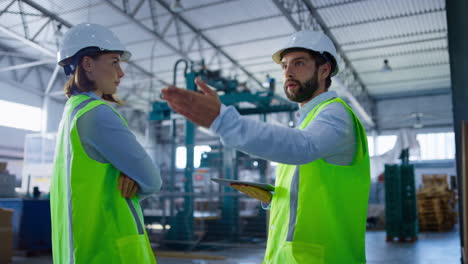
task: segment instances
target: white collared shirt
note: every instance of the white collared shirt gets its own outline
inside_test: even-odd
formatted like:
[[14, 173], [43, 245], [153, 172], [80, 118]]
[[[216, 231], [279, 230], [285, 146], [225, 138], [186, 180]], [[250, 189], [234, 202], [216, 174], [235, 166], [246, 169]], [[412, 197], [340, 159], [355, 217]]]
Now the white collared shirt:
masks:
[[[219, 135], [223, 144], [249, 154], [271, 161], [295, 165], [306, 164], [322, 158], [327, 162], [338, 165], [348, 165], [352, 163], [354, 155], [356, 143], [353, 121], [349, 112], [341, 103], [331, 103], [322, 109], [315, 119], [303, 130], [261, 122], [240, 115], [233, 106], [221, 106], [220, 114], [211, 125], [210, 130]], [[337, 96], [336, 92], [328, 91], [314, 98], [303, 106], [298, 112], [298, 125], [302, 122], [309, 112], [318, 104]]]

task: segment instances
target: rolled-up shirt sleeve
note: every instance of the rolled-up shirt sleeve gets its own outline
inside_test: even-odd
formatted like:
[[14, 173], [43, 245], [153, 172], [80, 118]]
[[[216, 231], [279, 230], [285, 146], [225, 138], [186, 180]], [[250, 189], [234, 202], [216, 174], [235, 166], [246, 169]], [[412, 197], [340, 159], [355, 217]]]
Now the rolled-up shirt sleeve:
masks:
[[100, 105], [89, 111], [79, 118], [77, 122], [77, 126], [80, 138], [87, 153], [91, 158], [103, 163], [110, 163], [133, 180], [139, 185], [139, 192], [140, 198], [145, 197], [159, 191], [161, 187], [162, 183], [159, 166], [154, 162], [137, 140], [134, 134], [128, 128], [117, 114], [108, 105]]

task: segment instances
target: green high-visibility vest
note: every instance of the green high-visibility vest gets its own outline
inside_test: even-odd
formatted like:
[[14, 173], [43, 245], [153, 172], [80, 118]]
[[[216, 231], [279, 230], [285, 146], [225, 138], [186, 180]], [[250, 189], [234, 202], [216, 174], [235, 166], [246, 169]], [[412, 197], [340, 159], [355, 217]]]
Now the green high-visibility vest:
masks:
[[[137, 197], [131, 198], [123, 198], [117, 188], [120, 171], [111, 164], [107, 163], [101, 163], [90, 158], [85, 151], [79, 137], [76, 122], [81, 116], [95, 107], [106, 103], [101, 100], [97, 100], [85, 95], [74, 95], [67, 101], [58, 132], [57, 143], [50, 193], [51, 205], [53, 256], [54, 263], [69, 264], [139, 263], [156, 263], [144, 226], [142, 212]], [[126, 124], [125, 120], [119, 115]]]
[[359, 120], [346, 103], [339, 98], [335, 98], [321, 103], [311, 110], [298, 129], [303, 129], [313, 120], [324, 107], [332, 103], [342, 103], [348, 110], [354, 121], [356, 140], [356, 151], [352, 164], [348, 166], [335, 165], [328, 163], [322, 158], [305, 165], [290, 165], [282, 164], [278, 165], [275, 192], [271, 203], [268, 242], [264, 263], [269, 264], [350, 264], [365, 263], [365, 232], [370, 180], [369, 156], [367, 149], [367, 140], [365, 130]]

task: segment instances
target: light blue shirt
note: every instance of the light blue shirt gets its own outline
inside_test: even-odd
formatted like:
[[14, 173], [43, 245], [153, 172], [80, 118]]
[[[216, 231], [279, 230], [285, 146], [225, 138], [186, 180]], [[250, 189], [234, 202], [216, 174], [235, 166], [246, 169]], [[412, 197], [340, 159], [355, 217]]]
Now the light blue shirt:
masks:
[[[119, 170], [138, 183], [139, 187], [138, 193], [141, 199], [160, 190], [162, 182], [159, 167], [153, 161], [136, 139], [135, 135], [130, 131], [119, 116], [107, 105], [99, 105], [81, 116], [77, 121], [77, 127], [83, 147], [90, 158], [102, 163], [110, 163]], [[85, 92], [84, 94], [96, 99], [103, 100], [93, 92]]]
[[[227, 107], [222, 104], [220, 114], [211, 125], [210, 130], [219, 135], [224, 145], [267, 160], [281, 163], [297, 165], [306, 164], [322, 158], [329, 163], [339, 165], [348, 165], [352, 163], [356, 145], [354, 126], [352, 116], [341, 103], [331, 103], [325, 107], [309, 125], [302, 130], [262, 122], [240, 115], [236, 109], [232, 106]], [[336, 92], [329, 91], [319, 95], [301, 107], [298, 113], [298, 124], [300, 124], [311, 110], [322, 102], [337, 97]]]

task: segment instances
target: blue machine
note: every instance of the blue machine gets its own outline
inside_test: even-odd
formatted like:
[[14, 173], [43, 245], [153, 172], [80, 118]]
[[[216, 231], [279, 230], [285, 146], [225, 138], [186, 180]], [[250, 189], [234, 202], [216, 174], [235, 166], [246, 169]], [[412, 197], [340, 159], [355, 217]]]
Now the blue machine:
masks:
[[[298, 110], [297, 104], [291, 102], [281, 97], [274, 94], [274, 79], [269, 78], [270, 88], [269, 90], [255, 93], [251, 93], [247, 88], [234, 79], [225, 78], [220, 76], [220, 71], [209, 71], [205, 69], [197, 72], [193, 70], [193, 63], [190, 72], [187, 72], [187, 65], [184, 71], [187, 89], [196, 90], [196, 86], [194, 82], [195, 78], [199, 76], [209, 85], [213, 87], [218, 91], [225, 93], [219, 97], [221, 102], [226, 105], [234, 105], [241, 115], [274, 113], [277, 112], [293, 112]], [[157, 101], [153, 103], [153, 109], [150, 115], [149, 120], [171, 120], [172, 111], [165, 101]], [[243, 102], [247, 102], [253, 105], [252, 107], [239, 106]], [[177, 64], [174, 70], [174, 82], [175, 80], [175, 76]]]
[[48, 251], [52, 249], [51, 236], [51, 227], [50, 204], [49, 200], [41, 199], [2, 198], [0, 201], [0, 208], [14, 209], [13, 218], [14, 248], [17, 250], [23, 250], [27, 253], [38, 251]]
[[[281, 97], [274, 94], [274, 79], [269, 78], [270, 89], [261, 92], [253, 93], [244, 85], [233, 79], [221, 77], [220, 71], [208, 71], [202, 66], [202, 70], [195, 72], [193, 62], [190, 66], [190, 71], [188, 71], [188, 62], [184, 60], [178, 60], [174, 67], [174, 73], [173, 84], [176, 85], [177, 67], [180, 63], [185, 62], [184, 76], [186, 81], [186, 88], [190, 90], [196, 91], [195, 78], [199, 76], [204, 81], [218, 91], [223, 93], [220, 97], [221, 102], [226, 105], [234, 105], [241, 115], [258, 114], [263, 114], [266, 120], [265, 114], [279, 112], [296, 112], [299, 106]], [[172, 199], [169, 220], [171, 226], [166, 238], [167, 241], [185, 241], [189, 243], [195, 239], [194, 232], [194, 203], [193, 196], [189, 195], [184, 196], [184, 205], [182, 209], [175, 213], [173, 209]], [[187, 150], [186, 157], [187, 162], [184, 174], [185, 178], [184, 183], [184, 191], [188, 194], [193, 193], [194, 152], [195, 140], [195, 125], [188, 120], [186, 121], [185, 144]], [[237, 226], [235, 222], [238, 217], [238, 198], [228, 194], [223, 201], [222, 223], [228, 230], [225, 235], [227, 240], [238, 240], [238, 233]], [[167, 103], [163, 101], [157, 101], [152, 103], [153, 107], [148, 120], [154, 121], [171, 120], [173, 112], [169, 107]], [[235, 171], [237, 164], [232, 160], [236, 160], [236, 152], [230, 149], [229, 154], [224, 152], [223, 165], [225, 178], [236, 179]], [[173, 135], [171, 140], [172, 150], [171, 178], [169, 186], [169, 192], [173, 192], [175, 172], [175, 121], [173, 118], [172, 127], [172, 131]], [[265, 181], [266, 177], [265, 169], [262, 169], [261, 178]], [[226, 188], [224, 192], [236, 192], [230, 188]], [[248, 102], [249, 107], [241, 103]]]
[[[172, 214], [168, 221], [172, 228], [169, 230], [167, 240], [175, 240], [194, 241], [194, 234], [193, 197], [188, 196], [184, 198], [184, 204], [183, 209], [178, 211], [176, 216]], [[195, 127], [193, 123], [186, 121], [185, 141], [187, 160], [186, 167], [184, 173], [186, 179], [184, 183], [184, 189], [185, 193], [193, 193], [193, 184], [192, 177], [194, 169], [194, 151]], [[165, 102], [157, 102], [153, 104], [153, 110], [150, 114], [150, 120], [166, 120], [171, 118], [171, 110]], [[194, 91], [196, 90], [195, 79], [197, 75], [192, 70], [188, 73], [188, 62], [185, 60], [178, 60], [175, 65], [174, 68], [173, 84], [176, 86], [177, 68], [180, 63], [185, 63], [184, 74], [187, 85], [187, 89]], [[175, 139], [173, 136], [172, 141], [172, 158], [175, 162]], [[171, 164], [172, 175], [175, 175], [175, 164]], [[175, 121], [172, 124], [172, 131], [175, 132]], [[170, 191], [173, 191], [174, 182], [171, 182]], [[173, 212], [173, 205], [171, 205], [171, 215]]]

